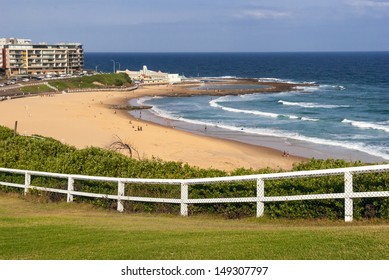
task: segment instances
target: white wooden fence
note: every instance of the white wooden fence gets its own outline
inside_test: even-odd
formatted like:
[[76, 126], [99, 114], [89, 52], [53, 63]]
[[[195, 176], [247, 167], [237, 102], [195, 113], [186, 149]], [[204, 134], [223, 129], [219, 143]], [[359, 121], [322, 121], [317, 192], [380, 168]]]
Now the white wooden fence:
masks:
[[[337, 199], [344, 199], [345, 203], [344, 218], [347, 223], [353, 221], [353, 198], [389, 197], [389, 189], [385, 191], [353, 192], [353, 174], [361, 173], [384, 172], [388, 172], [389, 168], [389, 164], [385, 165], [379, 165], [345, 168], [293, 172], [224, 177], [193, 179], [155, 179], [121, 178], [91, 176], [68, 174], [63, 174], [43, 172], [0, 168], [0, 173], [5, 173], [20, 174], [24, 175], [24, 184], [20, 184], [7, 182], [0, 182], [0, 185], [24, 189], [24, 193], [28, 193], [30, 189], [34, 189], [42, 191], [67, 194], [67, 202], [72, 202], [74, 196], [90, 197], [117, 200], [117, 211], [124, 212], [124, 201], [167, 203], [180, 204], [181, 216], [188, 216], [188, 204], [221, 203], [236, 203], [255, 202], [257, 206], [256, 216], [261, 218], [264, 214], [264, 203], [269, 202], [274, 202], [306, 200]], [[344, 192], [340, 193], [296, 195], [288, 196], [265, 196], [265, 182], [269, 180], [288, 178], [317, 177], [324, 176], [331, 176], [334, 175], [344, 175]], [[191, 185], [236, 182], [251, 181], [256, 182], [256, 197], [214, 198], [190, 199], [188, 196], [188, 190]], [[152, 184], [179, 185], [181, 188], [181, 198], [173, 198], [139, 197], [125, 195], [125, 184]], [[91, 193], [76, 191], [74, 189], [75, 180], [80, 181], [89, 181], [112, 182], [117, 183], [117, 195], [97, 193]], [[31, 185], [31, 176], [49, 177], [67, 179], [67, 190], [35, 186]]]

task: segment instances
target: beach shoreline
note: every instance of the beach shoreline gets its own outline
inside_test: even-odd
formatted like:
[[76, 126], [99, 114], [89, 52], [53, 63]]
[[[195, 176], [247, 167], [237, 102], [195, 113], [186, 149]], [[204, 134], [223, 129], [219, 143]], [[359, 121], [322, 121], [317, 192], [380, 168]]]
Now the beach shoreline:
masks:
[[0, 124], [13, 129], [16, 120], [18, 123], [18, 133], [22, 135], [40, 135], [54, 138], [64, 143], [80, 148], [92, 146], [107, 148], [118, 138], [134, 147], [139, 153], [141, 158], [151, 159], [156, 158], [168, 161], [178, 161], [202, 168], [213, 168], [231, 171], [240, 168], [251, 168], [255, 169], [266, 168], [290, 170], [294, 164], [304, 161], [305, 157], [296, 157], [292, 155], [284, 158], [282, 151], [235, 141], [220, 139], [208, 136], [202, 136], [138, 119], [131, 116], [126, 110], [112, 109], [112, 105], [120, 105], [127, 104], [128, 100], [144, 96], [167, 95], [171, 94], [175, 95], [179, 87], [163, 85], [164, 86], [146, 86], [130, 92], [99, 92], [58, 94], [47, 97], [31, 97], [0, 102], [0, 109], [2, 113]]
[[[284, 169], [288, 170], [292, 168], [294, 164], [305, 162], [308, 158], [302, 155], [298, 156], [292, 154], [282, 149], [264, 146], [259, 143], [240, 141], [242, 139], [233, 137], [229, 138], [216, 135], [210, 129], [209, 133], [203, 133], [197, 129], [193, 130], [189, 129], [186, 123], [182, 126], [175, 126], [173, 120], [168, 120], [149, 112], [151, 106], [134, 104], [140, 98], [160, 96], [160, 97], [171, 96], [188, 97], [198, 95], [207, 95], [218, 96], [248, 94], [258, 92], [258, 89], [216, 90], [193, 90], [194, 84], [185, 85], [147, 85], [139, 88], [133, 98], [118, 100], [118, 107], [122, 107], [121, 113], [122, 115], [142, 124], [158, 126], [162, 129], [167, 129], [195, 137], [199, 137], [208, 141], [228, 143], [232, 146], [238, 146], [243, 150], [250, 152], [243, 156], [242, 160], [248, 160], [248, 164], [238, 165], [226, 161], [221, 169], [230, 171], [240, 167], [257, 169], [262, 168]], [[252, 79], [229, 79], [227, 80], [223, 79], [219, 84], [255, 84], [266, 84], [269, 86], [260, 90], [263, 93], [268, 93], [284, 91], [292, 91], [297, 84], [290, 84], [275, 82], [266, 83], [256, 82]], [[148, 115], [155, 117], [150, 118], [144, 117]], [[258, 155], [258, 159], [251, 158]], [[204, 164], [209, 168], [209, 163]], [[201, 167], [204, 163], [197, 165]], [[187, 162], [184, 159], [179, 161]], [[248, 156], [251, 152], [253, 156]]]
[[[198, 128], [184, 129], [170, 120], [166, 120], [156, 117], [152, 120], [146, 118], [148, 106], [135, 112], [144, 116], [131, 115], [128, 110], [129, 100], [135, 100], [149, 96], [189, 96], [198, 94], [213, 95], [222, 95], [231, 94], [231, 90], [223, 91], [218, 90], [198, 91], [192, 91], [193, 85], [150, 85], [139, 87], [136, 91], [126, 92], [93, 92], [56, 94], [49, 97], [31, 97], [0, 102], [0, 109], [3, 115], [0, 124], [13, 129], [15, 121], [18, 121], [18, 133], [24, 135], [32, 135], [36, 134], [54, 138], [64, 143], [81, 148], [92, 146], [108, 149], [113, 142], [119, 139], [133, 147], [139, 154], [140, 158], [149, 159], [156, 158], [168, 161], [177, 161], [202, 168], [213, 168], [230, 171], [240, 168], [247, 168], [258, 169], [267, 168], [289, 170], [296, 164], [316, 156], [309, 151], [309, 147], [303, 147], [299, 152], [296, 143], [291, 147], [286, 146], [282, 139], [264, 137], [260, 138], [256, 137], [252, 142], [245, 140], [235, 134], [226, 135], [218, 131], [219, 135], [211, 128], [205, 133], [201, 133]], [[239, 89], [235, 94], [242, 94], [247, 93]], [[291, 91], [294, 85], [286, 84]], [[264, 88], [267, 92], [270, 87]], [[278, 141], [277, 145], [273, 144]]]

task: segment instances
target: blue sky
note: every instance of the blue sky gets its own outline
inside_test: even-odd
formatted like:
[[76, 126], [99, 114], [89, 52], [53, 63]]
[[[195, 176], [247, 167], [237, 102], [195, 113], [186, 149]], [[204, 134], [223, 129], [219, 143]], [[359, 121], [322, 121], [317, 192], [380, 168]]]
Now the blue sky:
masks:
[[12, 37], [29, 38], [36, 42], [82, 42], [86, 51], [158, 52], [221, 52], [232, 51], [243, 52], [296, 51], [389, 51], [389, 0], [274, 0], [268, 1], [236, 0], [66, 0], [2, 0], [0, 14], [0, 37]]

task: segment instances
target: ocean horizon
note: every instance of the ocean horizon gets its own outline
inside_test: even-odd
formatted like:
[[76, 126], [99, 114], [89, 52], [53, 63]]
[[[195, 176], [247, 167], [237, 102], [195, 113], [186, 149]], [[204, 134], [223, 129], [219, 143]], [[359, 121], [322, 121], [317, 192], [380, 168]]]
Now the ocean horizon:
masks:
[[289, 153], [308, 157], [323, 158], [340, 158], [348, 160], [359, 160], [367, 162], [381, 162], [389, 160], [389, 52], [301, 52], [297, 53], [85, 53], [85, 64], [88, 68], [111, 72], [115, 63], [115, 68], [137, 70], [146, 64], [149, 69], [172, 73], [200, 79], [249, 78], [265, 81], [275, 81], [289, 83], [307, 83], [311, 86], [297, 88], [297, 91], [266, 94], [257, 93], [240, 95], [176, 97], [148, 97], [137, 101], [142, 104], [154, 106], [149, 115], [142, 113], [142, 119], [147, 117], [152, 121], [172, 125], [178, 128], [196, 133], [210, 135], [278, 149]]

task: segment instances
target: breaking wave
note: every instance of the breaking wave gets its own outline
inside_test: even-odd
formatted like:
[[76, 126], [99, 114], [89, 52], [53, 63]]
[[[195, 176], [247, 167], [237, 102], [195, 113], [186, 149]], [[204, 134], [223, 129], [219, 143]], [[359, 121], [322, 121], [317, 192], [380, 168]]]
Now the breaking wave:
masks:
[[[341, 122], [344, 123], [351, 124], [352, 126], [357, 127], [363, 129], [370, 129], [381, 130], [387, 132], [389, 132], [389, 126], [381, 123], [377, 124], [378, 123], [373, 123], [361, 121], [358, 121], [345, 119]], [[386, 123], [388, 123], [387, 121]]]
[[280, 103], [286, 106], [297, 106], [305, 108], [324, 108], [328, 109], [337, 108], [347, 108], [351, 106], [347, 105], [335, 105], [323, 104], [307, 102], [292, 102], [281, 100], [279, 100], [278, 103]]
[[248, 114], [272, 118], [284, 118], [301, 120], [306, 121], [319, 121], [319, 119], [303, 117], [301, 117], [294, 115], [279, 114], [275, 113], [253, 110], [239, 109], [223, 106], [217, 103], [221, 101], [221, 100], [226, 101], [226, 97], [222, 97], [214, 100], [211, 100], [209, 103], [211, 107], [218, 108], [229, 112], [238, 113]]

